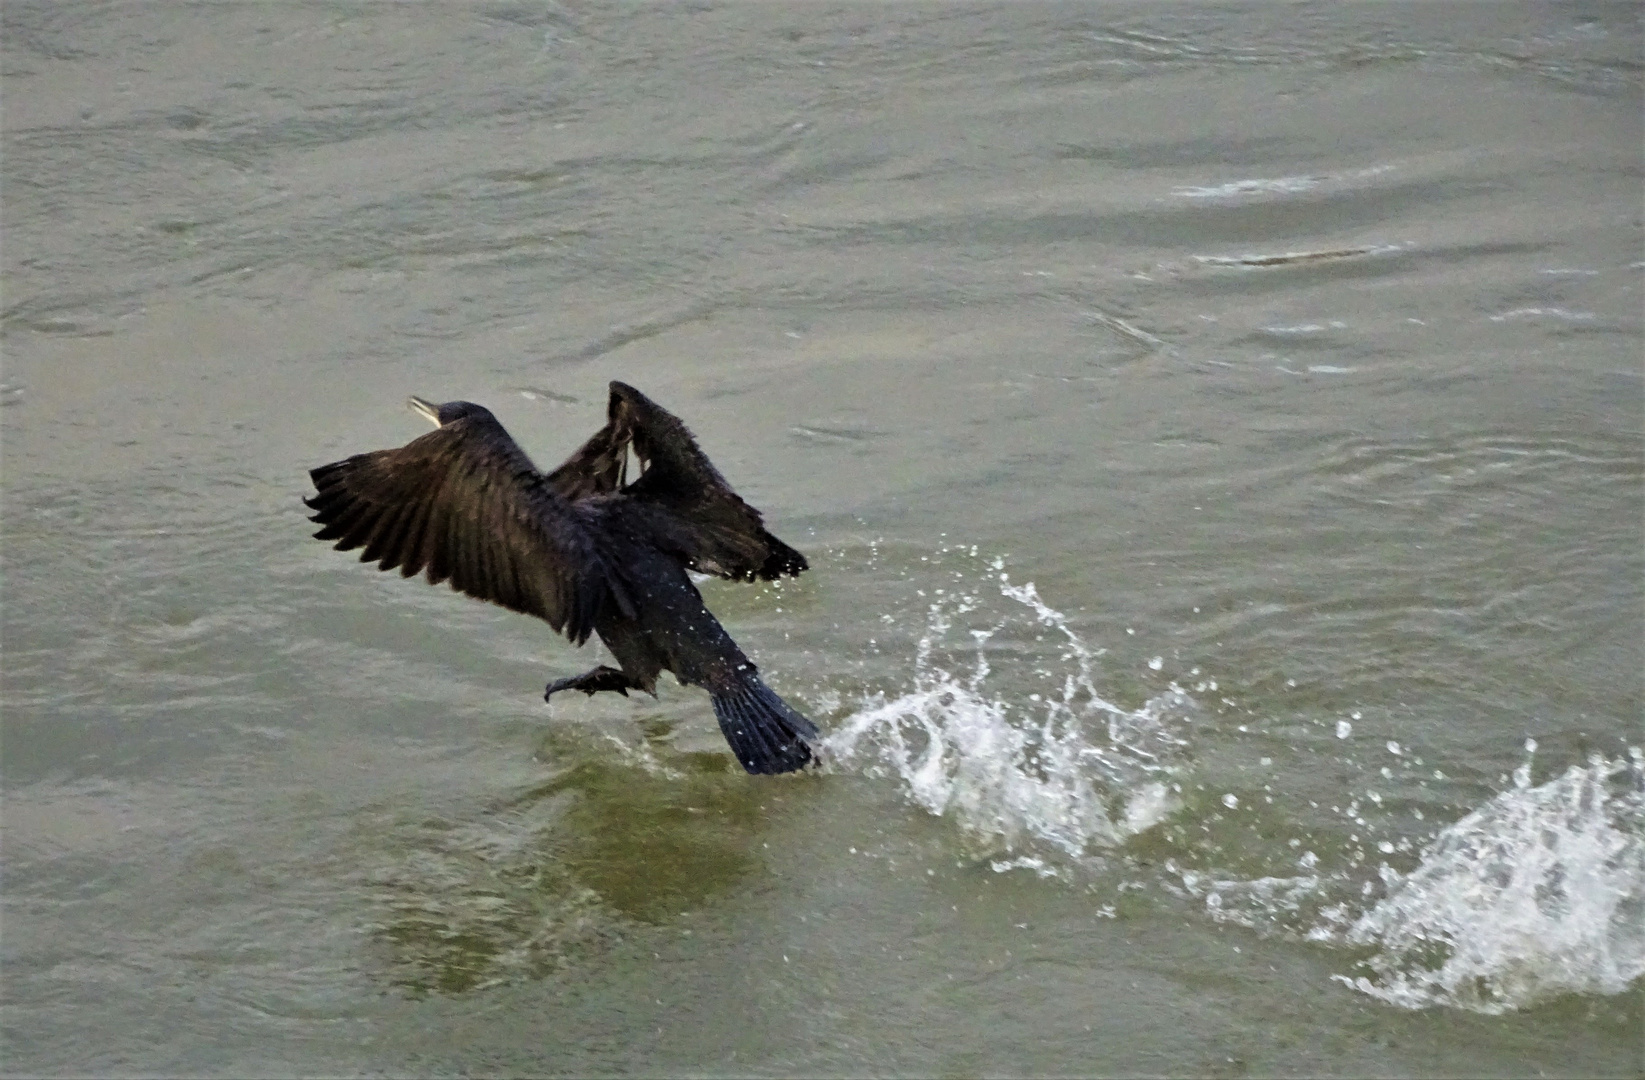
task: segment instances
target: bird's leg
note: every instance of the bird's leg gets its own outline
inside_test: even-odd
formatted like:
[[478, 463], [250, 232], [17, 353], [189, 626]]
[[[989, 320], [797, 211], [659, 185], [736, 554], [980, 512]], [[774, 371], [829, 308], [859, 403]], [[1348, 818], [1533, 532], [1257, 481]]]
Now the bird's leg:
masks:
[[615, 691], [626, 697], [628, 689], [645, 689], [621, 670], [605, 665], [600, 665], [589, 671], [577, 676], [559, 679], [547, 685], [544, 697], [545, 701], [551, 700], [553, 694], [565, 690], [579, 690], [591, 696], [599, 691]]

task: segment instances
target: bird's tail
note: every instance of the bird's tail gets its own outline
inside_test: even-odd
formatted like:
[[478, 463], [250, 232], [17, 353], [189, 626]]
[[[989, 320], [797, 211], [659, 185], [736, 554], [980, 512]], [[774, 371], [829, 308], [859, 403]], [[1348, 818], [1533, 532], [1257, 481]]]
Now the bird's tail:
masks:
[[819, 732], [812, 722], [792, 708], [751, 672], [744, 681], [730, 690], [712, 694], [712, 703], [722, 731], [739, 762], [751, 774], [776, 774], [797, 771], [814, 759], [808, 740], [818, 738]]

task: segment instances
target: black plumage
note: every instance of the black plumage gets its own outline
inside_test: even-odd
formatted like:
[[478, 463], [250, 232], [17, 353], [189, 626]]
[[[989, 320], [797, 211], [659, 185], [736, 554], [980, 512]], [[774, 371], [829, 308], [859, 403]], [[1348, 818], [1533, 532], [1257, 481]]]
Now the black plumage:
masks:
[[[541, 474], [487, 408], [463, 401], [437, 405], [412, 397], [411, 405], [439, 427], [400, 448], [361, 454], [310, 471], [317, 493], [305, 501], [322, 527], [315, 538], [335, 541], [337, 550], [364, 549], [360, 559], [409, 577], [424, 571], [429, 581], [543, 619], [578, 645], [597, 632], [620, 664], [549, 684], [544, 697], [566, 689], [653, 692], [661, 669], [709, 692], [724, 735], [748, 773], [788, 773], [811, 762], [816, 728], [761, 682], [757, 670], [704, 605], [687, 569], [738, 580], [771, 579], [807, 570], [805, 557], [766, 531], [760, 513], [733, 492], [682, 422], [627, 384], [612, 382], [606, 425], [554, 472]], [[627, 482], [627, 459], [631, 450], [642, 466], [639, 476]]]

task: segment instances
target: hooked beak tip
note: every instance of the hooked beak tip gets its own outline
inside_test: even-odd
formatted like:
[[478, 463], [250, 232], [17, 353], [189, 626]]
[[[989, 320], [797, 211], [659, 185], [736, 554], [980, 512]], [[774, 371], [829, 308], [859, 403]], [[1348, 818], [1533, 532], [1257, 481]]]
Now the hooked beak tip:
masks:
[[407, 405], [412, 411], [422, 416], [438, 427], [440, 426], [438, 406], [426, 400], [416, 396], [412, 396], [407, 399]]

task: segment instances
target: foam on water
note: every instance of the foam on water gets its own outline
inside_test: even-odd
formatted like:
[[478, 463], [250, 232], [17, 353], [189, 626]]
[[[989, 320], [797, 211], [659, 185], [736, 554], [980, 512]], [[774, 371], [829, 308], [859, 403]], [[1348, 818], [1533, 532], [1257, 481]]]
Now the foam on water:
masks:
[[[1198, 867], [1190, 850], [1164, 862], [1164, 890], [1200, 904], [1209, 920], [1354, 954], [1355, 968], [1335, 980], [1391, 1004], [1412, 1009], [1440, 1005], [1493, 1014], [1523, 1008], [1565, 993], [1619, 994], [1645, 977], [1645, 754], [1634, 748], [1627, 759], [1597, 757], [1533, 786], [1529, 755], [1510, 788], [1431, 838], [1408, 874], [1363, 863], [1363, 848], [1347, 849], [1341, 868], [1328, 872], [1313, 851], [1282, 855], [1293, 873], [1249, 878]], [[914, 658], [912, 687], [902, 694], [875, 696], [839, 724], [824, 743], [833, 767], [899, 780], [906, 799], [953, 822], [983, 847], [994, 872], [1029, 870], [1041, 879], [1075, 879], [1083, 865], [1185, 810], [1181, 792], [1190, 772], [1186, 735], [1198, 717], [1196, 702], [1174, 683], [1133, 711], [1107, 701], [1095, 686], [1095, 663], [1103, 650], [1089, 648], [1062, 613], [1046, 605], [1031, 582], [1017, 587], [999, 572], [984, 587], [954, 592], [930, 602]], [[1421, 837], [1397, 836], [1374, 845], [1383, 854], [1417, 851]], [[1236, 812], [1244, 803], [1229, 793], [1216, 806]], [[1403, 760], [1409, 748], [1389, 739], [1386, 752]], [[1061, 685], [1049, 695], [1026, 690], [1047, 681]], [[995, 672], [1001, 654], [1013, 657], [1010, 672]], [[1342, 719], [1336, 738], [1348, 739], [1354, 726]]]
[[1374, 997], [1412, 1009], [1443, 1003], [1492, 1014], [1520, 1008], [1566, 993], [1620, 993], [1645, 973], [1645, 771], [1637, 748], [1630, 761], [1594, 758], [1541, 785], [1530, 786], [1528, 766], [1516, 771], [1515, 786], [1442, 831], [1422, 854], [1418, 869], [1394, 884], [1389, 895], [1357, 919], [1341, 938], [1348, 944], [1375, 948], [1359, 975], [1334, 977]]
[[[827, 753], [841, 767], [857, 767], [871, 775], [898, 775], [910, 799], [933, 814], [950, 818], [977, 839], [1008, 851], [1026, 845], [1065, 859], [1115, 845], [1163, 820], [1181, 805], [1171, 781], [1183, 740], [1174, 732], [1189, 721], [1194, 701], [1175, 685], [1133, 711], [1104, 700], [1092, 682], [1095, 656], [1061, 614], [1044, 603], [1031, 583], [1016, 587], [1003, 572], [996, 579], [999, 595], [1016, 606], [999, 615], [981, 595], [962, 593], [933, 602], [915, 656], [913, 689], [894, 698], [876, 697], [848, 718], [826, 740]], [[1018, 694], [1012, 701], [990, 688], [989, 644], [1003, 629], [1019, 629], [1030, 620], [1055, 631], [1062, 640], [1034, 663], [1058, 665], [1061, 685], [1055, 692]], [[995, 869], [1028, 868], [1054, 877], [1057, 867], [1032, 856], [997, 861]], [[961, 619], [972, 642], [968, 657], [948, 647]]]

